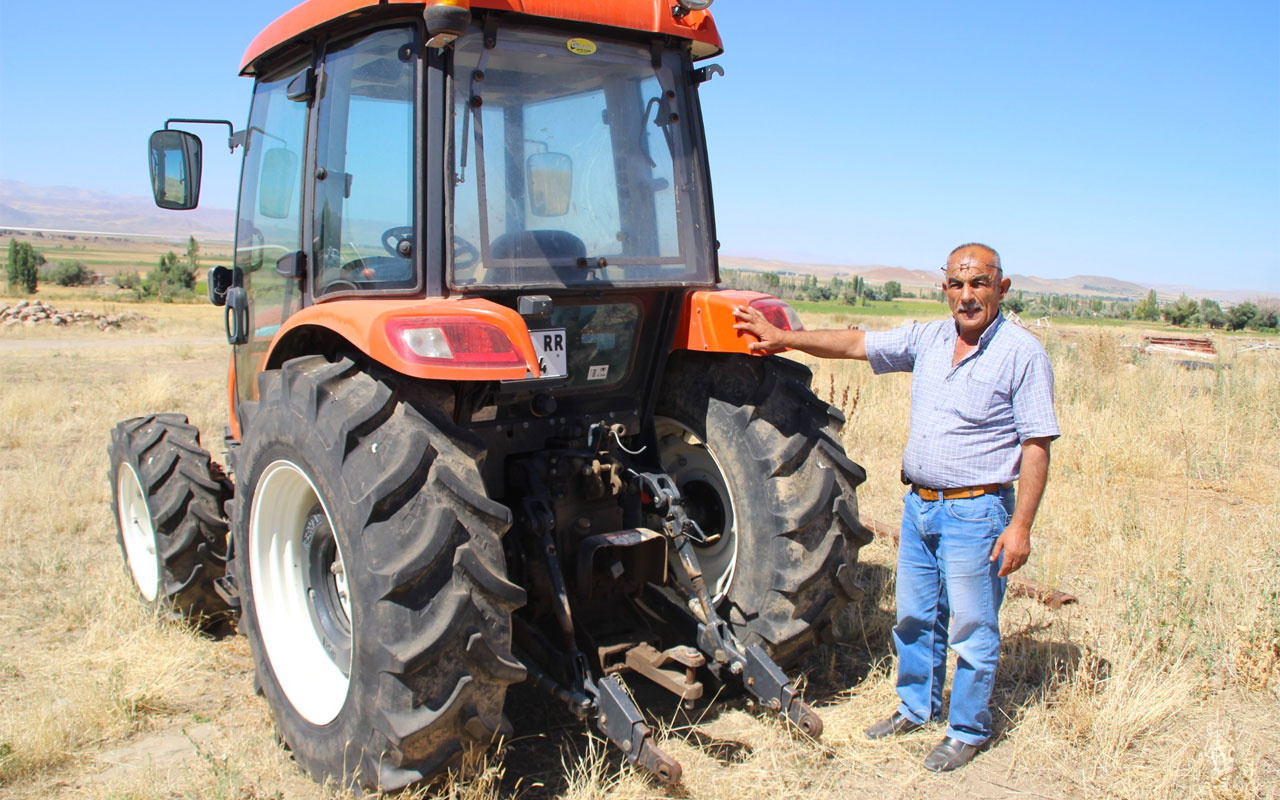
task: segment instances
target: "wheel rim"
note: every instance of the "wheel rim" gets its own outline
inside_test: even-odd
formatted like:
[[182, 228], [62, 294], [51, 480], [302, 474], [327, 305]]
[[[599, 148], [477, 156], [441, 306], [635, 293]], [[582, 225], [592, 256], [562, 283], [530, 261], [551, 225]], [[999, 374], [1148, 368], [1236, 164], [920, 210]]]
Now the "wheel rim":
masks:
[[720, 534], [719, 539], [708, 544], [693, 543], [713, 601], [718, 603], [730, 589], [738, 555], [738, 527], [734, 511], [735, 506], [722, 469], [714, 454], [700, 437], [679, 421], [659, 416], [655, 421], [660, 461], [664, 470], [678, 486], [687, 512], [707, 535]]
[[331, 722], [342, 708], [349, 687], [351, 611], [342, 553], [333, 534], [332, 518], [309, 477], [294, 463], [282, 459], [267, 466], [258, 482], [250, 512], [248, 544], [249, 571], [255, 616], [264, 649], [280, 687], [300, 716], [317, 726]]
[[158, 596], [160, 571], [155, 536], [149, 509], [138, 475], [130, 464], [121, 464], [117, 479], [117, 501], [120, 527], [127, 563], [136, 586], [148, 602], [154, 602]]

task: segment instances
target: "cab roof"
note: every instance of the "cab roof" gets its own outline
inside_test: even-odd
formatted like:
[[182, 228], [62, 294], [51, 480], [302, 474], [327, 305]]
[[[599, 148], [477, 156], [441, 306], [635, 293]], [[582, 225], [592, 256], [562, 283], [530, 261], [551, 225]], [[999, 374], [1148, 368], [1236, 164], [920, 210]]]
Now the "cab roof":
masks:
[[[693, 11], [680, 18], [673, 17], [671, 0], [527, 0], [471, 0], [470, 8], [496, 10], [668, 35], [692, 40], [695, 60], [716, 55], [723, 51], [717, 28], [709, 11]], [[375, 8], [400, 5], [423, 8], [427, 5], [423, 0], [305, 0], [270, 24], [251, 42], [242, 59], [241, 74], [253, 76], [258, 59], [318, 28], [339, 21], [360, 19]]]

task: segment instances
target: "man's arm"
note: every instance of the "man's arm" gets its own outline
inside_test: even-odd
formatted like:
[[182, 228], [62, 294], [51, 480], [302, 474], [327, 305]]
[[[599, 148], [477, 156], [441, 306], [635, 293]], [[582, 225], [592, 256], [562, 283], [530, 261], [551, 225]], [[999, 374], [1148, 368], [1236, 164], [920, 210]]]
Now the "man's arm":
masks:
[[853, 329], [846, 330], [784, 331], [769, 323], [759, 311], [748, 306], [734, 307], [734, 316], [738, 321], [733, 327], [758, 337], [759, 341], [750, 343], [748, 348], [754, 352], [774, 353], [788, 347], [811, 355], [828, 358], [847, 358], [867, 360], [864, 331]]
[[1009, 524], [996, 541], [989, 561], [995, 562], [1003, 552], [1004, 560], [999, 575], [1006, 576], [1021, 568], [1027, 561], [1030, 551], [1031, 528], [1047, 482], [1047, 474], [1050, 461], [1050, 437], [1026, 439], [1021, 445], [1022, 453], [1015, 509]]

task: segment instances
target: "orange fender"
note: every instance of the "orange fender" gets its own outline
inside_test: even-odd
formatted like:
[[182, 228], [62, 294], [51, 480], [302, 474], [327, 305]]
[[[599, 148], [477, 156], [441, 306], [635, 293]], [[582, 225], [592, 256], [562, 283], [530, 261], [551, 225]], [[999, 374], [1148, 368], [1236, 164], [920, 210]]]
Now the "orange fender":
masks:
[[767, 314], [773, 324], [790, 329], [801, 329], [796, 313], [785, 302], [763, 293], [741, 290], [702, 290], [689, 293], [686, 297], [679, 327], [672, 345], [673, 350], [683, 349], [708, 352], [752, 354], [748, 345], [758, 339], [735, 329], [734, 307], [754, 304]]
[[[289, 317], [273, 338], [264, 363], [271, 363], [274, 350], [294, 331], [306, 326], [325, 328], [340, 336], [373, 360], [408, 377], [436, 380], [512, 380], [541, 375], [526, 323], [516, 311], [484, 299], [381, 299], [359, 298], [321, 303], [302, 309]], [[401, 330], [427, 329], [439, 326], [456, 330], [460, 324], [480, 333], [482, 344], [506, 347], [496, 335], [504, 336], [510, 346], [487, 360], [451, 342], [458, 351], [449, 359], [417, 356], [403, 340], [395, 338]]]

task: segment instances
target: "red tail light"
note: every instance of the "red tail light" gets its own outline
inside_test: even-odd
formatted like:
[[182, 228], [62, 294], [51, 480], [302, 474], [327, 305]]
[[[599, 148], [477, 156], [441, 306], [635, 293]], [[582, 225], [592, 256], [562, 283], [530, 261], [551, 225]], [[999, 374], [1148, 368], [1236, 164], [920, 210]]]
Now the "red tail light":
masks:
[[399, 355], [409, 361], [426, 364], [478, 367], [505, 367], [524, 366], [524, 360], [506, 334], [495, 325], [484, 321], [465, 317], [412, 317], [393, 319], [387, 323], [387, 335], [392, 347]]
[[750, 302], [750, 306], [758, 310], [769, 323], [782, 330], [803, 330], [803, 326], [796, 312], [790, 305], [783, 301], [775, 298], [765, 298]]

